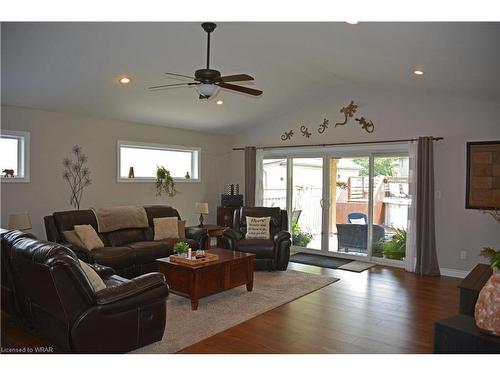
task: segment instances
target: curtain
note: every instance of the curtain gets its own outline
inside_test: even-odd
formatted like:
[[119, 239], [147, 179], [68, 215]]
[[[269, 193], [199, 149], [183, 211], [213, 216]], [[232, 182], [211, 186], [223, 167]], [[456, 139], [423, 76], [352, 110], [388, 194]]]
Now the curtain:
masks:
[[415, 242], [416, 260], [415, 273], [422, 275], [440, 275], [436, 250], [435, 231], [434, 202], [434, 178], [433, 155], [433, 137], [419, 137], [418, 146], [416, 168], [416, 180], [415, 219]]
[[418, 142], [411, 141], [409, 145], [409, 193], [411, 202], [408, 211], [407, 238], [406, 244], [405, 267], [406, 271], [415, 272], [416, 256], [416, 214], [417, 210], [415, 209], [416, 203], [416, 187], [417, 175], [416, 170], [417, 164]]
[[255, 205], [259, 207], [263, 205], [263, 150], [261, 149], [257, 149], [256, 152], [256, 173], [255, 196]]
[[256, 147], [250, 146], [245, 148], [245, 206], [250, 207], [255, 207], [256, 177]]

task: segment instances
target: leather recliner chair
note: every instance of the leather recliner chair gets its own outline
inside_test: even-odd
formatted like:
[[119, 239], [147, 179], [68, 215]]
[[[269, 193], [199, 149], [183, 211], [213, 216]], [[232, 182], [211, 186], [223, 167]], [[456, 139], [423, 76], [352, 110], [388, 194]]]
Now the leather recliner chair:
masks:
[[[288, 221], [287, 212], [277, 207], [243, 207], [239, 210], [236, 210], [234, 214], [233, 228], [225, 230], [223, 234], [224, 243], [226, 248], [233, 250], [251, 253], [255, 254], [254, 267], [258, 270], [286, 270], [289, 262], [291, 241], [291, 236], [288, 230]], [[270, 239], [246, 239], [246, 216], [253, 217], [271, 217], [270, 224]]]
[[79, 353], [124, 353], [162, 339], [165, 330], [166, 316], [166, 301], [169, 291], [163, 274], [155, 272], [143, 275], [130, 280], [117, 276], [112, 268], [96, 265], [90, 265], [104, 281], [106, 288], [95, 292], [79, 263], [77, 257], [70, 249], [58, 244], [39, 240], [18, 230], [1, 232], [2, 250], [10, 261], [10, 278], [13, 284], [22, 315], [42, 334], [63, 351]]

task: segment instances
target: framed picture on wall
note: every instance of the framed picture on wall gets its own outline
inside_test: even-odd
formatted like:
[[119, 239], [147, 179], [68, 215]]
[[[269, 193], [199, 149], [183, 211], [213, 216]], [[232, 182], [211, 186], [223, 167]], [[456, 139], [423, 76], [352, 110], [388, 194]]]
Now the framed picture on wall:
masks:
[[466, 188], [466, 209], [496, 210], [500, 209], [500, 141], [486, 141], [482, 142], [467, 142], [467, 165]]

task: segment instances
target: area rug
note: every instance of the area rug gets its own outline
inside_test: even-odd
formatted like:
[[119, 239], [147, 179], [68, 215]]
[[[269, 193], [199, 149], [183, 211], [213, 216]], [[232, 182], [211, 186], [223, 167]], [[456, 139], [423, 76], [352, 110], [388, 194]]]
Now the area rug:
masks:
[[349, 259], [340, 258], [328, 256], [312, 254], [304, 253], [299, 252], [295, 254], [291, 255], [290, 260], [292, 262], [310, 265], [327, 268], [336, 269], [340, 267], [353, 261]]
[[350, 271], [355, 272], [361, 272], [375, 266], [375, 264], [361, 261], [353, 261], [338, 267], [338, 269]]
[[187, 299], [170, 293], [167, 301], [167, 320], [165, 333], [162, 340], [132, 352], [142, 354], [174, 353], [184, 348], [254, 317], [335, 282], [340, 279], [331, 277], [306, 273], [292, 270], [282, 272], [271, 272], [263, 271], [255, 272], [253, 291], [248, 293], [245, 286], [240, 287], [201, 299], [197, 311], [191, 311], [191, 302]]
[[290, 257], [290, 261], [292, 262], [316, 266], [325, 268], [338, 269], [355, 272], [361, 272], [374, 266], [376, 264], [365, 262], [359, 261], [355, 261], [348, 259], [334, 257], [314, 254], [302, 253], [298, 253], [294, 254]]

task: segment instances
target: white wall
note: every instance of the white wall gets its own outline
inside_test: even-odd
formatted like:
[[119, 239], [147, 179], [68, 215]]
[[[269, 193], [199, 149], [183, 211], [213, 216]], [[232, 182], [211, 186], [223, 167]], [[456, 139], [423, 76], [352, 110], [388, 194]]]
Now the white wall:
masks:
[[[421, 135], [444, 136], [445, 140], [435, 143], [435, 168], [436, 190], [441, 192], [441, 198], [436, 200], [436, 221], [438, 256], [441, 268], [468, 270], [479, 262], [486, 262], [478, 254], [482, 246], [495, 246], [500, 249], [500, 225], [493, 218], [478, 211], [465, 209], [465, 187], [466, 141], [500, 140], [500, 102], [477, 101], [473, 98], [464, 98], [418, 92], [398, 92], [386, 89], [380, 90], [362, 88], [348, 89], [338, 88], [338, 94], [324, 100], [295, 109], [288, 114], [259, 125], [233, 137], [233, 147], [248, 146], [306, 144], [384, 140], [411, 138]], [[360, 105], [355, 117], [363, 116], [373, 121], [376, 129], [374, 133], [368, 135], [352, 118], [347, 125], [335, 128], [331, 125], [344, 119], [339, 112], [341, 107], [349, 103], [351, 99]], [[231, 176], [231, 180], [244, 186], [243, 159], [243, 152], [233, 150]], [[330, 128], [322, 135], [317, 134], [317, 128], [326, 116], [330, 121]], [[281, 133], [291, 130], [295, 133], [291, 141], [284, 142], [280, 140]], [[309, 139], [302, 136], [299, 130], [300, 125], [306, 125], [313, 134]], [[459, 253], [463, 250], [467, 251], [467, 259], [461, 261]]]
[[[225, 182], [224, 171], [229, 149], [228, 141], [223, 137], [198, 132], [133, 123], [92, 118], [54, 112], [4, 106], [2, 110], [2, 129], [29, 131], [31, 135], [31, 183], [1, 183], [1, 225], [6, 227], [9, 213], [27, 211], [31, 214], [33, 228], [32, 232], [41, 238], [46, 238], [42, 217], [55, 211], [73, 209], [69, 204], [70, 194], [69, 187], [62, 177], [62, 161], [64, 157], [70, 157], [72, 146], [78, 143], [88, 157], [88, 165], [91, 175], [92, 185], [85, 189], [81, 203], [81, 208], [113, 206], [118, 205], [168, 204], [178, 209], [182, 218], [187, 220], [189, 225], [197, 225], [198, 215], [194, 213], [195, 202], [209, 202], [210, 213], [205, 222], [215, 223], [216, 208]], [[156, 197], [155, 183], [116, 183], [116, 154], [117, 140], [124, 140], [201, 147], [201, 183], [177, 183], [177, 189], [181, 192], [172, 198], [164, 196]]]

